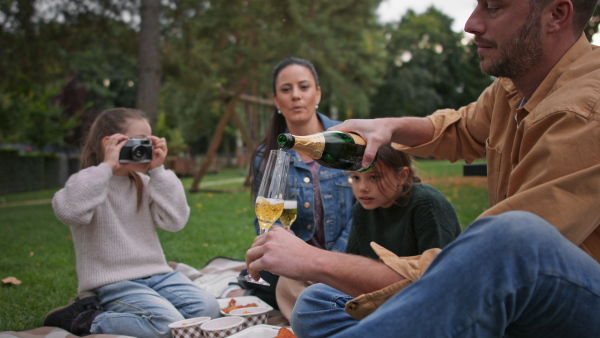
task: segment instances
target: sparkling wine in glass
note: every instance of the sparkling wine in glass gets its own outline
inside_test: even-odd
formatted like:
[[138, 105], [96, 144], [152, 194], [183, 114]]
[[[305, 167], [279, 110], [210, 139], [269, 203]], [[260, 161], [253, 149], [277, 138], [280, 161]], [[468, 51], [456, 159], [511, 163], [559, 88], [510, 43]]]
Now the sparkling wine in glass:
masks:
[[[284, 197], [290, 160], [290, 155], [282, 150], [271, 150], [268, 159], [257, 196], [255, 204], [255, 211], [258, 221], [261, 235], [267, 232], [275, 221], [281, 216], [284, 206]], [[238, 276], [239, 280], [268, 286], [270, 284], [261, 278], [257, 282], [248, 274], [243, 276]]]
[[297, 186], [293, 185], [288, 182], [284, 195], [284, 205], [282, 213], [279, 219], [284, 228], [288, 230], [290, 229], [297, 216]]
[[284, 197], [290, 160], [290, 155], [282, 150], [271, 150], [265, 169], [255, 204], [255, 211], [260, 227], [260, 234], [265, 233], [280, 216], [284, 207]]
[[284, 206], [284, 200], [276, 198], [265, 198], [259, 195], [256, 200], [255, 207], [255, 212], [257, 216], [259, 224], [260, 230], [260, 234], [262, 234], [269, 230], [273, 223], [279, 218], [282, 213]]

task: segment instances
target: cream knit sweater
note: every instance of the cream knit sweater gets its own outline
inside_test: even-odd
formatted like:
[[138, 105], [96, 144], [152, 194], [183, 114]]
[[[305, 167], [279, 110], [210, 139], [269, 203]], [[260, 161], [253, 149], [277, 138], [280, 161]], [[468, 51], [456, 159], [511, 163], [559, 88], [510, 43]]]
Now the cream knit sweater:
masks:
[[64, 188], [57, 192], [51, 202], [57, 218], [62, 222], [70, 226], [75, 249], [78, 280], [78, 292], [88, 291], [111, 283], [140, 278], [173, 271], [167, 264], [155, 227], [174, 232], [183, 229], [188, 219], [190, 211], [182, 184], [175, 174], [162, 166], [149, 171], [149, 175], [140, 174], [145, 185], [141, 207], [137, 212], [137, 195], [134, 183], [127, 177], [113, 176], [111, 168], [106, 164], [85, 168], [69, 178]]

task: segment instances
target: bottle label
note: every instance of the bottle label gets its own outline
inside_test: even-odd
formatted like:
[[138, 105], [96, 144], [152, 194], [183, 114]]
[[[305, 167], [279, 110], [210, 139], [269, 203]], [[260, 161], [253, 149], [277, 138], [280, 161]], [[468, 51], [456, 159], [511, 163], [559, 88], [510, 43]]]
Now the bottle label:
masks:
[[293, 148], [303, 152], [307, 154], [311, 158], [316, 160], [321, 158], [325, 147], [325, 137], [321, 134], [317, 134], [309, 139], [302, 140], [302, 142], [297, 141]]

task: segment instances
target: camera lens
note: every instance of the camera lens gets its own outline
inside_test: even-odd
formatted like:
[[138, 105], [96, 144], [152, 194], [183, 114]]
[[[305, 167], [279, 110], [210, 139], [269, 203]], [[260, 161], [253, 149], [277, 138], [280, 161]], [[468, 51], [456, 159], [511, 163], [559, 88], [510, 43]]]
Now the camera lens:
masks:
[[131, 152], [132, 158], [133, 160], [137, 161], [145, 159], [147, 154], [147, 148], [140, 145], [138, 145], [133, 147]]

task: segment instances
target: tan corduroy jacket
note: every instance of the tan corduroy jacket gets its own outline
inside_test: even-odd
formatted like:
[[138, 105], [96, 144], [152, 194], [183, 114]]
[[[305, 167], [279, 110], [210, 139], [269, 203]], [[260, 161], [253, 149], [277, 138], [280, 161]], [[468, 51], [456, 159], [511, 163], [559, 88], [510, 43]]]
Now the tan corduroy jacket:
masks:
[[435, 248], [427, 250], [421, 255], [406, 257], [397, 257], [394, 253], [371, 241], [371, 246], [382, 262], [395, 271], [406, 278], [403, 280], [377, 291], [368, 294], [364, 294], [346, 303], [345, 310], [349, 315], [358, 320], [362, 319], [371, 313], [387, 300], [414, 281], [420, 278], [436, 256], [441, 252], [441, 249]]
[[429, 117], [435, 126], [434, 140], [418, 147], [409, 148], [397, 145], [399, 149], [423, 157], [435, 156], [453, 161], [463, 159], [468, 163], [485, 156], [488, 168], [489, 208], [480, 217], [494, 215], [513, 210], [523, 210], [535, 213], [557, 227], [564, 236], [600, 262], [600, 142], [600, 48], [589, 43], [583, 34], [551, 71], [524, 106], [519, 108], [523, 98], [509, 79], [500, 78], [484, 91], [477, 101], [458, 110], [440, 110]]

